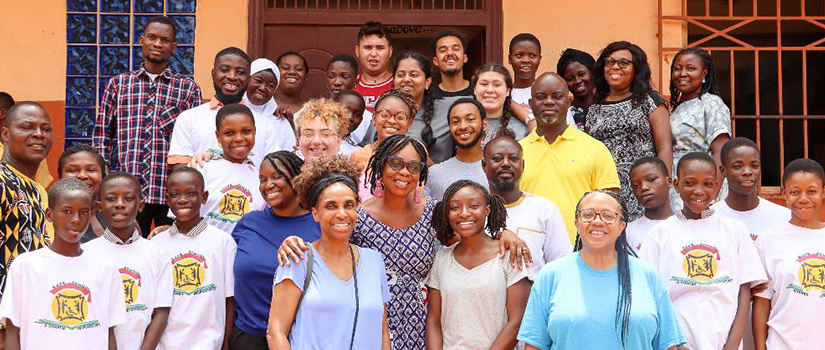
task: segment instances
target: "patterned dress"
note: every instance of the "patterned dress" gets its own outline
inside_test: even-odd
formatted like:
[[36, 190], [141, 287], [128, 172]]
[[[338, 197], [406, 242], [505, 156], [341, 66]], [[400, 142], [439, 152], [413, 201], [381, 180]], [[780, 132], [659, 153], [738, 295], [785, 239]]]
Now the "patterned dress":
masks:
[[396, 229], [383, 224], [359, 207], [356, 226], [350, 241], [357, 246], [374, 249], [382, 254], [386, 268], [388, 282], [392, 298], [387, 305], [387, 318], [393, 350], [425, 350], [424, 336], [426, 316], [426, 288], [423, 283], [433, 264], [435, 254], [441, 246], [431, 226], [432, 212], [437, 201], [427, 198], [423, 214], [416, 223], [405, 229]]
[[633, 194], [630, 184], [629, 175], [630, 168], [635, 160], [647, 156], [655, 157], [656, 153], [649, 116], [658, 106], [667, 103], [658, 93], [651, 91], [641, 104], [634, 103], [632, 97], [618, 101], [602, 101], [595, 103], [590, 107], [586, 119], [586, 130], [592, 136], [605, 144], [615, 161], [621, 185], [621, 197], [628, 206], [630, 221], [642, 215], [644, 210]]
[[[673, 111], [670, 117], [670, 121], [673, 138], [673, 177], [678, 178], [676, 173], [678, 161], [686, 154], [690, 152], [699, 151], [711, 154], [710, 145], [716, 137], [724, 134], [731, 135], [731, 112], [720, 97], [706, 92], [702, 96], [679, 103]], [[677, 211], [682, 208], [682, 202], [675, 190], [671, 190], [670, 202], [672, 207]], [[718, 199], [727, 198], [727, 187], [725, 182], [720, 191]]]

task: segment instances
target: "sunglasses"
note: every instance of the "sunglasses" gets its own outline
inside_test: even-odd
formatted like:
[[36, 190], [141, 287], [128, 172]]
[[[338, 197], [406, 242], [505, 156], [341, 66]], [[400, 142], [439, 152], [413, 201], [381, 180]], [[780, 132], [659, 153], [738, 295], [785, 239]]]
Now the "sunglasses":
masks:
[[415, 160], [407, 162], [404, 161], [403, 158], [396, 156], [391, 156], [387, 158], [387, 162], [392, 170], [399, 171], [406, 167], [408, 171], [412, 174], [418, 174], [424, 169], [425, 163], [421, 161], [415, 161]]

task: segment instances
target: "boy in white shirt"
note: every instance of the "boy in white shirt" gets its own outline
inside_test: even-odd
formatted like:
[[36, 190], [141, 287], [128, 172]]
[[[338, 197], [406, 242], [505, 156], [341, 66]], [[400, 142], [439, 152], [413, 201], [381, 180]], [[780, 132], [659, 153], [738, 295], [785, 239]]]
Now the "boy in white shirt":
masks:
[[682, 157], [677, 165], [676, 187], [684, 203], [682, 210], [651, 229], [643, 241], [639, 257], [655, 266], [668, 288], [668, 292], [688, 342], [687, 348], [700, 350], [736, 350], [740, 346], [748, 319], [751, 288], [766, 281], [766, 277], [755, 248], [744, 225], [738, 221], [714, 215], [713, 211], [708, 209], [716, 193], [718, 172], [714, 161], [706, 152], [691, 152]]
[[711, 207], [718, 215], [738, 220], [748, 227], [752, 239], [756, 240], [759, 233], [763, 231], [785, 226], [792, 217], [789, 209], [758, 196], [759, 182], [761, 178], [761, 156], [757, 145], [751, 140], [741, 137], [736, 137], [727, 142], [722, 148], [720, 154], [722, 165], [722, 172], [727, 180], [729, 190], [727, 198], [723, 201], [716, 202]]
[[6, 346], [10, 349], [35, 350], [53, 349], [70, 350], [78, 349], [116, 350], [115, 326], [126, 322], [126, 310], [121, 278], [114, 266], [102, 259], [82, 250], [79, 242], [90, 222], [93, 197], [89, 185], [75, 178], [67, 178], [57, 181], [49, 190], [49, 207], [45, 213], [47, 219], [53, 223], [55, 235], [51, 245], [32, 252], [22, 254], [11, 264], [0, 308], [0, 314], [6, 326]]
[[122, 281], [127, 321], [114, 329], [119, 349], [155, 349], [166, 327], [173, 297], [172, 280], [172, 269], [169, 254], [153, 241], [149, 241], [142, 237], [136, 219], [137, 214], [143, 205], [140, 184], [133, 175], [121, 172], [115, 172], [106, 176], [99, 185], [101, 210], [108, 225], [102, 236], [82, 245], [86, 253], [106, 260], [117, 267]]
[[558, 208], [551, 202], [545, 198], [521, 191], [518, 185], [521, 177], [524, 164], [522, 146], [511, 136], [501, 134], [486, 144], [483, 151], [482, 168], [487, 177], [492, 194], [502, 196], [507, 210], [507, 229], [517, 234], [529, 248], [533, 262], [532, 262], [530, 278], [540, 271], [545, 264], [564, 256], [571, 252], [573, 248], [568, 237], [564, 220]]
[[206, 202], [208, 194], [204, 190], [204, 179], [200, 172], [190, 167], [181, 167], [171, 173], [167, 186], [167, 201], [176, 219], [172, 227], [154, 237], [153, 241], [167, 250], [170, 254], [173, 269], [174, 299], [166, 330], [161, 339], [158, 350], [207, 350], [228, 349], [228, 339], [234, 318], [234, 283], [233, 268], [237, 245], [229, 234], [209, 224], [200, 214], [202, 204]]
[[655, 225], [674, 215], [669, 202], [669, 191], [672, 181], [668, 173], [665, 163], [657, 157], [643, 157], [634, 162], [629, 173], [631, 182], [631, 187], [634, 195], [645, 210], [644, 215], [627, 224], [626, 231], [626, 239], [631, 248], [638, 254], [643, 240], [649, 230]]
[[239, 220], [250, 211], [263, 209], [266, 205], [260, 192], [256, 186], [259, 182], [258, 175], [258, 164], [249, 159], [250, 151], [254, 148], [256, 131], [254, 116], [248, 107], [238, 104], [231, 104], [221, 108], [216, 115], [216, 134], [218, 142], [222, 150], [222, 155], [204, 163], [200, 170], [204, 178], [204, 191], [211, 194], [201, 209], [201, 215], [207, 219], [210, 225], [214, 226], [230, 234]]

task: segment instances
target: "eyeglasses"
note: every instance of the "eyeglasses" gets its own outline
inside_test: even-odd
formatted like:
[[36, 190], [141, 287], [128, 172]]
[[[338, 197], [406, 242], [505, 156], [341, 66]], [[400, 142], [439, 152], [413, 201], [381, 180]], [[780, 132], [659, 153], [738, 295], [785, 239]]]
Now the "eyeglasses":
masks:
[[391, 156], [387, 158], [387, 162], [392, 170], [399, 171], [406, 167], [408, 171], [412, 174], [418, 174], [424, 169], [425, 163], [421, 161], [414, 161], [405, 162], [402, 157], [395, 156]]
[[375, 112], [375, 115], [380, 118], [385, 120], [394, 119], [398, 122], [405, 122], [410, 119], [409, 115], [404, 112], [399, 112], [394, 114], [385, 109], [382, 109]]
[[610, 68], [617, 64], [618, 64], [618, 67], [622, 69], [626, 68], [633, 63], [631, 60], [623, 59], [616, 60], [612, 58], [607, 58], [605, 61], [605, 66], [606, 68]]
[[310, 130], [301, 130], [300, 137], [306, 139], [314, 139], [316, 136], [322, 139], [326, 139], [331, 138], [336, 136], [336, 133], [329, 129], [324, 129], [317, 132]]
[[578, 215], [579, 220], [585, 223], [592, 222], [598, 215], [605, 224], [612, 224], [618, 221], [622, 217], [618, 213], [608, 210], [603, 210], [599, 212], [591, 209], [586, 209], [580, 211]]

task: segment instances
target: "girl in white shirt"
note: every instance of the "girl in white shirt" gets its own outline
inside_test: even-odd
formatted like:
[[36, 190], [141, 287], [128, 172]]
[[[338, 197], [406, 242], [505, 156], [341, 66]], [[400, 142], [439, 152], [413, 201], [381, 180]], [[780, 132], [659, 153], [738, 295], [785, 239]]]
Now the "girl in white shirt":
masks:
[[817, 218], [823, 202], [825, 174], [821, 165], [809, 159], [797, 159], [786, 166], [782, 181], [782, 192], [792, 214], [790, 222], [781, 227], [762, 232], [757, 239], [756, 245], [770, 281], [767, 289], [755, 295], [753, 307], [753, 327], [755, 350], [822, 349], [822, 342], [816, 334], [820, 334], [825, 313], [825, 249], [825, 224]]
[[499, 245], [495, 238], [506, 225], [506, 210], [500, 197], [491, 195], [483, 185], [467, 180], [459, 180], [447, 188], [443, 200], [436, 205], [433, 215], [433, 223], [438, 239], [445, 245], [461, 240], [439, 251], [425, 283], [428, 287], [427, 299], [428, 311], [426, 322], [425, 340], [427, 349], [497, 350], [512, 349], [516, 346], [516, 338], [529, 294], [530, 283], [527, 277], [527, 270], [516, 268], [499, 257]]
[[682, 157], [678, 163], [676, 187], [684, 203], [682, 210], [651, 229], [643, 241], [639, 256], [656, 266], [665, 283], [684, 332], [687, 337], [689, 349], [715, 350], [736, 350], [740, 346], [747, 321], [750, 298], [750, 288], [767, 280], [756, 250], [750, 238], [748, 229], [739, 221], [715, 215], [708, 209], [715, 196], [718, 176], [716, 162], [705, 152], [691, 152]]

